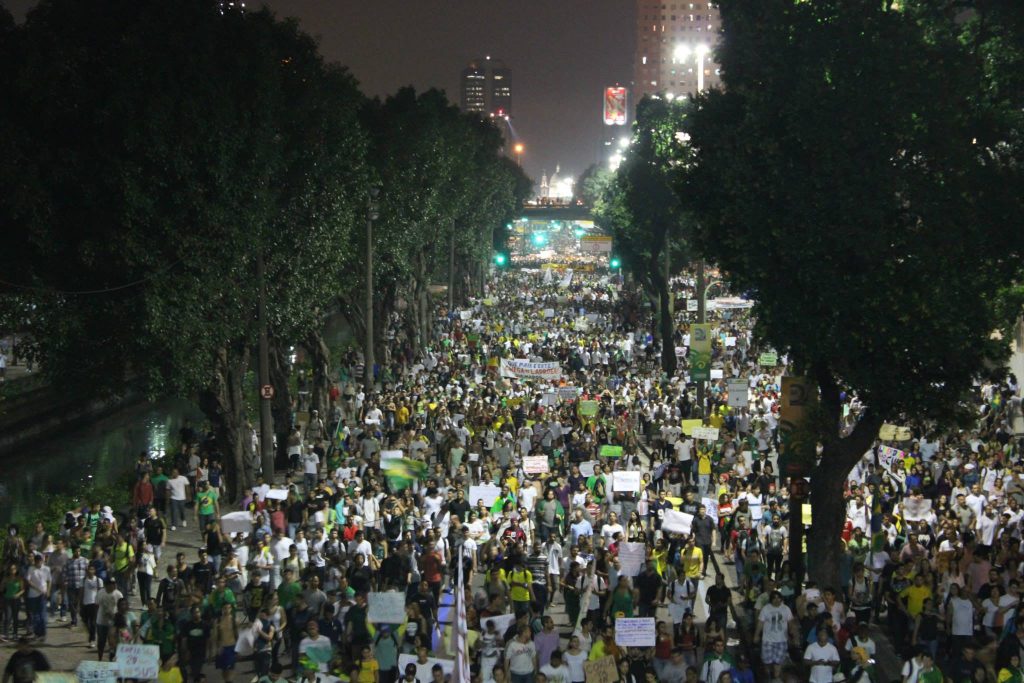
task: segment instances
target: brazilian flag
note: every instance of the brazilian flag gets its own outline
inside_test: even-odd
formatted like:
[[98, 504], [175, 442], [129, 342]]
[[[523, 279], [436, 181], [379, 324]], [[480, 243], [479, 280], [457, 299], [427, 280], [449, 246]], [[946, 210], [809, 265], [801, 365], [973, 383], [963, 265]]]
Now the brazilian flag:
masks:
[[399, 491], [403, 490], [424, 477], [428, 468], [425, 462], [402, 458], [398, 459], [387, 460], [384, 472], [393, 491]]

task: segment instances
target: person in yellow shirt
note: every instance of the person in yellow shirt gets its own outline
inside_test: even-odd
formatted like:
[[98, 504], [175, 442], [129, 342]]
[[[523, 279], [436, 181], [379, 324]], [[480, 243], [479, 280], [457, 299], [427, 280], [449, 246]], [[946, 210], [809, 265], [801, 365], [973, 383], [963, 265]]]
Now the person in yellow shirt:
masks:
[[698, 487], [701, 497], [706, 496], [711, 487], [712, 464], [711, 451], [706, 448], [699, 448], [697, 455], [697, 465]]
[[905, 602], [908, 614], [915, 619], [922, 611], [925, 599], [932, 597], [932, 591], [930, 587], [925, 584], [923, 575], [919, 574], [914, 577], [914, 583], [900, 592], [900, 598]]
[[685, 576], [699, 583], [702, 576], [704, 566], [703, 559], [703, 552], [695, 543], [695, 539], [692, 535], [686, 540], [686, 545], [681, 556], [681, 561]]
[[178, 659], [177, 655], [172, 654], [164, 660], [158, 672], [157, 683], [183, 683], [183, 677], [180, 669], [178, 665]]

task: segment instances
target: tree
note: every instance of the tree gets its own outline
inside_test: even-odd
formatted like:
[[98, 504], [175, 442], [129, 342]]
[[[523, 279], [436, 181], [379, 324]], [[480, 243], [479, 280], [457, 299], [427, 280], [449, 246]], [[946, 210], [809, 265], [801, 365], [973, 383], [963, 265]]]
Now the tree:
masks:
[[350, 76], [323, 63], [312, 40], [267, 12], [222, 12], [219, 3], [205, 0], [164, 3], [110, 2], [101, 11], [71, 0], [47, 0], [34, 10], [18, 33], [13, 96], [0, 111], [0, 124], [18, 133], [6, 140], [0, 172], [4, 184], [0, 214], [15, 236], [2, 264], [36, 305], [29, 327], [50, 378], [84, 394], [115, 393], [136, 385], [151, 395], [195, 395], [214, 427], [232, 494], [239, 496], [253, 479], [254, 463], [244, 458], [245, 379], [256, 334], [256, 258], [260, 253], [266, 261], [268, 306], [273, 330], [282, 338], [300, 339], [320, 320], [317, 309], [346, 244], [354, 211], [352, 200], [362, 169], [363, 141], [355, 114], [362, 100]]
[[[814, 522], [808, 537], [811, 577], [823, 585], [836, 585], [844, 511], [843, 486], [849, 471], [872, 445], [884, 419], [936, 420], [944, 426], [962, 416], [973, 378], [1007, 351], [989, 337], [1002, 323], [993, 302], [998, 289], [1020, 275], [1022, 244], [1019, 170], [1006, 142], [1020, 135], [980, 100], [987, 79], [967, 46], [955, 39], [956, 32], [923, 21], [916, 2], [884, 3], [865, 0], [722, 0], [723, 40], [717, 52], [725, 90], [703, 93], [684, 126], [691, 137], [692, 164], [676, 190], [696, 218], [696, 247], [721, 266], [735, 288], [754, 297], [759, 337], [790, 355], [795, 373], [808, 376], [819, 386], [818, 404], [806, 429], [824, 449], [810, 470]], [[849, 432], [840, 429], [841, 391], [854, 391], [867, 407]]]
[[679, 153], [680, 143], [677, 137], [686, 116], [686, 101], [670, 102], [664, 99], [648, 97], [639, 102], [632, 143], [613, 179], [609, 182], [600, 172], [590, 177], [583, 188], [585, 196], [603, 189], [604, 193], [592, 206], [600, 224], [612, 233], [616, 252], [629, 270], [656, 297], [658, 312], [656, 334], [661, 340], [661, 368], [670, 378], [676, 371], [674, 310], [670, 282], [673, 261], [678, 263], [685, 253], [687, 217], [673, 189], [673, 180], [682, 168], [674, 158]]

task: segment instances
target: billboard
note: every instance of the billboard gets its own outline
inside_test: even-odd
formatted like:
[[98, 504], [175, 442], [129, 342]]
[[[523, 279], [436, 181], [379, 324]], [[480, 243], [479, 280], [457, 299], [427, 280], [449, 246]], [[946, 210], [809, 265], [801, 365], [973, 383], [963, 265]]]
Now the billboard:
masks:
[[627, 88], [617, 86], [615, 87], [606, 87], [604, 97], [604, 123], [607, 125], [625, 125], [627, 121]]
[[612, 249], [612, 236], [589, 235], [591, 236], [584, 236], [580, 238], [580, 253], [610, 253]]

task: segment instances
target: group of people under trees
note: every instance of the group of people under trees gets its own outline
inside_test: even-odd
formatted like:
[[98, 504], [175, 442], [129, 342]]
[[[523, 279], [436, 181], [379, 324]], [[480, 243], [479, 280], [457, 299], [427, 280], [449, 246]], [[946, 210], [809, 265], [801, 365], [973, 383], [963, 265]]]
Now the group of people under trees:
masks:
[[[835, 585], [798, 584], [788, 560], [789, 496], [777, 464], [781, 365], [763, 366], [746, 311], [725, 309], [711, 313], [714, 374], [701, 407], [686, 368], [692, 320], [677, 313], [678, 377], [665, 376], [638, 292], [609, 275], [576, 273], [568, 278], [524, 270], [501, 273], [489, 281], [487, 295], [456, 311], [439, 307], [429, 350], [419, 357], [398, 345], [369, 394], [356, 386], [358, 356], [347, 356], [327, 415], [297, 414], [284, 482], [259, 480], [243, 501], [226, 501], [217, 442], [186, 427], [172, 463], [139, 460], [131, 510], [116, 511], [86, 500], [52, 535], [42, 523], [26, 536], [14, 526], [3, 544], [3, 636], [14, 638], [24, 628], [43, 643], [48, 623], [68, 616], [100, 658], [113, 656], [121, 642], [158, 645], [164, 682], [197, 681], [216, 670], [229, 681], [240, 660], [252, 659], [253, 675], [264, 681], [443, 682], [453, 676], [454, 591], [464, 586], [472, 680], [484, 683], [584, 683], [587, 669], [610, 655], [621, 682], [746, 683], [758, 669], [770, 680], [879, 682], [879, 625], [903, 663], [904, 682], [1020, 680], [1024, 629], [1017, 629], [1024, 468], [1019, 453], [1020, 388], [1011, 374], [978, 383], [976, 426], [965, 431], [900, 433], [876, 445], [849, 476], [840, 581]], [[655, 637], [650, 647], [617, 644], [617, 620], [653, 617]], [[404, 618], [386, 623], [372, 617], [371, 601], [391, 591], [404, 596]], [[197, 554], [167, 552], [169, 532], [186, 533], [198, 546]], [[747, 379], [747, 404], [730, 407], [727, 379]], [[228, 512], [246, 518], [245, 531], [224, 529]], [[679, 278], [672, 284], [683, 298], [695, 288], [692, 279]], [[755, 648], [740, 647], [736, 629], [745, 630]], [[851, 395], [847, 419], [852, 424], [861, 408]], [[679, 513], [690, 519], [688, 531], [676, 527]]]

